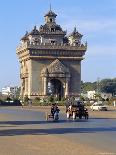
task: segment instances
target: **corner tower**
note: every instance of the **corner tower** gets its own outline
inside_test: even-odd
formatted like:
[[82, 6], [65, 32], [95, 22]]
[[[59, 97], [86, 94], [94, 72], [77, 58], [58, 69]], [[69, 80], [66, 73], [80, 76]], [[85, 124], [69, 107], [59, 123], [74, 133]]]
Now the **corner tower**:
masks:
[[30, 98], [41, 97], [45, 97], [49, 95], [54, 95], [60, 98], [62, 97], [66, 97], [70, 95], [75, 95], [80, 94], [81, 88], [81, 60], [83, 60], [83, 56], [85, 53], [87, 48], [87, 44], [82, 44], [81, 41], [82, 36], [76, 29], [75, 27], [74, 31], [69, 35], [66, 35], [66, 31], [62, 30], [61, 26], [56, 23], [56, 19], [57, 15], [50, 9], [46, 15], [45, 13], [45, 23], [38, 28], [35, 26], [31, 32], [26, 32], [26, 33], [21, 39], [20, 45], [16, 49], [20, 64], [20, 77], [22, 82], [21, 87], [21, 96], [27, 96]]

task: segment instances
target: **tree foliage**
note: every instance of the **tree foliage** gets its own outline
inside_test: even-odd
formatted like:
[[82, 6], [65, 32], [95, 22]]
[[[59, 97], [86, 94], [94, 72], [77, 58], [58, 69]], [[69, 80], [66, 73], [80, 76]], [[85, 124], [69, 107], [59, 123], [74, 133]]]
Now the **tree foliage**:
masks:
[[116, 91], [116, 78], [112, 79], [105, 79], [101, 80], [101, 91], [107, 93], [112, 93], [112, 95], [115, 95]]
[[83, 83], [83, 81], [81, 87], [83, 93], [87, 93], [85, 92], [95, 90], [97, 89], [97, 83], [95, 82], [91, 83], [93, 82], [87, 82]]
[[99, 81], [99, 84], [97, 81], [92, 83], [93, 82], [82, 82], [82, 83], [81, 87], [82, 85], [81, 89], [82, 87], [82, 92], [85, 93], [88, 91], [90, 91], [95, 90], [95, 91], [99, 90], [100, 92], [107, 93], [111, 93], [112, 95], [116, 95], [116, 78], [112, 79], [101, 79], [103, 80]]

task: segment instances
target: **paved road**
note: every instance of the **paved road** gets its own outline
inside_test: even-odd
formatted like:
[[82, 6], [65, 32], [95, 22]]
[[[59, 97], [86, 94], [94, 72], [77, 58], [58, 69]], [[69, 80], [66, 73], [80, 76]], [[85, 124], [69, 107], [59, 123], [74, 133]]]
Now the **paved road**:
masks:
[[108, 154], [116, 155], [116, 119], [114, 118], [107, 118], [107, 111], [106, 114], [106, 118], [97, 118], [92, 117], [88, 120], [78, 120], [74, 121], [70, 120], [66, 120], [66, 116], [64, 114], [60, 114], [60, 118], [59, 122], [48, 121], [47, 123], [45, 120], [45, 113], [43, 112], [26, 109], [22, 109], [21, 107], [17, 107], [13, 108], [9, 107], [0, 107], [0, 116], [3, 116], [0, 120], [0, 137], [12, 136], [35, 135], [54, 135], [67, 140], [73, 141], [74, 143], [79, 142], [83, 144], [86, 144], [95, 148], [99, 150], [102, 150], [101, 154]]

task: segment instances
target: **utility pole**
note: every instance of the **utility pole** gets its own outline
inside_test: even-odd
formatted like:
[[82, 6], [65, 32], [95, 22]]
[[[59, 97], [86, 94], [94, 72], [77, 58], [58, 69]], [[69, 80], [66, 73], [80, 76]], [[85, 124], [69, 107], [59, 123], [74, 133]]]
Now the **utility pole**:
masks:
[[100, 78], [98, 76], [97, 81], [97, 99], [99, 102], [99, 98], [100, 96], [99, 97], [100, 89]]
[[98, 76], [97, 81], [97, 94], [99, 94], [100, 90], [100, 78]]

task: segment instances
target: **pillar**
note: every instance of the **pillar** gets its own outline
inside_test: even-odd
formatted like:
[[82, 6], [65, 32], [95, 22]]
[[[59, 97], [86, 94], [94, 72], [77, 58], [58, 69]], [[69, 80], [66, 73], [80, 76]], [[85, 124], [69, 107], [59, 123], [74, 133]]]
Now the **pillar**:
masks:
[[25, 94], [28, 95], [28, 78], [25, 78]]
[[67, 78], [65, 85], [65, 96], [66, 98], [69, 94], [69, 80]]
[[43, 94], [46, 96], [47, 94], [47, 77], [43, 77], [44, 90]]
[[21, 86], [20, 97], [22, 101], [24, 99], [24, 95], [25, 85], [24, 79], [21, 79]]

